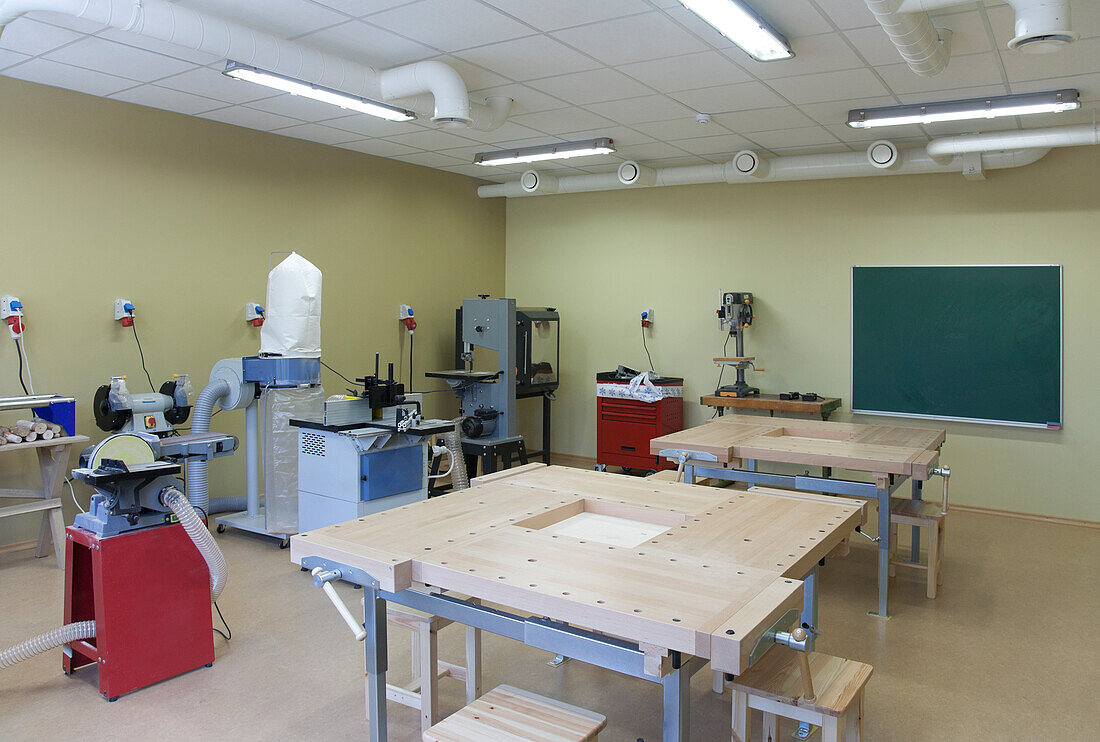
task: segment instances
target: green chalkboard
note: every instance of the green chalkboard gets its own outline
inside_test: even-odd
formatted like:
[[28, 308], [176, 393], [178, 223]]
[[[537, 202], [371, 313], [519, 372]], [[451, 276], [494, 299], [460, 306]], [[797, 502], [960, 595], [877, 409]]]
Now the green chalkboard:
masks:
[[1060, 427], [1062, 422], [1062, 284], [1060, 265], [994, 265], [986, 266], [853, 266], [852, 278], [852, 411], [1042, 427]]

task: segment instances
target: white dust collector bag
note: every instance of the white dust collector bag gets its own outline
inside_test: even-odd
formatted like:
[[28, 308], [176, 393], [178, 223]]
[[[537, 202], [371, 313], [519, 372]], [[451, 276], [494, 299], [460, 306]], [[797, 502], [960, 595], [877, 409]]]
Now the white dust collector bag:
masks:
[[292, 253], [269, 272], [266, 298], [264, 323], [261, 328], [261, 341], [260, 354], [288, 357], [319, 357], [321, 353], [321, 332], [320, 328], [322, 275], [319, 269], [297, 253]]

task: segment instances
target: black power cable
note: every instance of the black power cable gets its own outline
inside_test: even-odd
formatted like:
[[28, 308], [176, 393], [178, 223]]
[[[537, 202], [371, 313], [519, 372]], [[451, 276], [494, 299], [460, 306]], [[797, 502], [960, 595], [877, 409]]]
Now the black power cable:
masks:
[[157, 391], [151, 379], [151, 377], [146, 367], [146, 364], [142, 348], [136, 326], [136, 321], [131, 314], [131, 325], [139, 353], [142, 368], [147, 378], [151, 391], [155, 393]]
[[216, 627], [212, 630], [222, 636], [227, 642], [232, 640], [232, 632], [222, 614], [215, 600], [213, 604], [218, 616], [226, 630], [226, 633], [224, 633]]
[[29, 396], [30, 394], [23, 378], [23, 356], [21, 347], [20, 347], [18, 338], [12, 338], [16, 346], [18, 361], [18, 373], [20, 386], [22, 387], [24, 394]]
[[334, 369], [323, 361], [320, 361], [321, 365], [330, 371], [338, 376], [345, 381], [355, 386], [357, 382], [353, 381]]

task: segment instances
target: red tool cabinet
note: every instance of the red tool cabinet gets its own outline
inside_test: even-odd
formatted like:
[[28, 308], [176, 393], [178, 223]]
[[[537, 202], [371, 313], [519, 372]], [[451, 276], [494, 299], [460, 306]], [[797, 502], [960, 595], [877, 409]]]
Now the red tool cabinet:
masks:
[[675, 377], [658, 377], [650, 380], [664, 395], [660, 400], [648, 402], [626, 397], [629, 379], [615, 379], [615, 372], [597, 373], [597, 463], [601, 468], [610, 465], [626, 468], [659, 471], [676, 467], [672, 464], [648, 453], [651, 439], [681, 430], [683, 426], [683, 379]]
[[74, 525], [66, 529], [65, 623], [95, 619], [97, 632], [95, 639], [77, 641], [65, 647], [61, 661], [66, 675], [87, 664], [99, 665], [99, 691], [110, 701], [125, 693], [212, 663], [214, 659], [208, 566], [180, 524], [150, 527], [102, 539]]

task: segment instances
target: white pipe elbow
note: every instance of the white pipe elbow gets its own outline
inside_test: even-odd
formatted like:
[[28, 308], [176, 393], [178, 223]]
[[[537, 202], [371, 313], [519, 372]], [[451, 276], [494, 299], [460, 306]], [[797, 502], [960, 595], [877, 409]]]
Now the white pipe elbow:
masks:
[[927, 154], [938, 162], [944, 163], [949, 162], [956, 156], [969, 153], [989, 153], [1010, 150], [1047, 149], [1058, 147], [1083, 146], [1100, 144], [1100, 125], [1095, 124], [1072, 126], [1052, 127], [1031, 130], [998, 132], [948, 137], [933, 140], [926, 147]]
[[424, 61], [382, 71], [379, 80], [383, 100], [388, 101], [430, 92], [435, 100], [432, 121], [436, 123], [453, 123], [468, 125], [472, 122], [470, 102], [466, 84], [456, 70], [444, 63], [436, 61]]
[[470, 106], [471, 118], [469, 128], [480, 131], [493, 131], [500, 128], [507, 120], [514, 102], [511, 98], [504, 96], [489, 96], [484, 104], [471, 102]]

